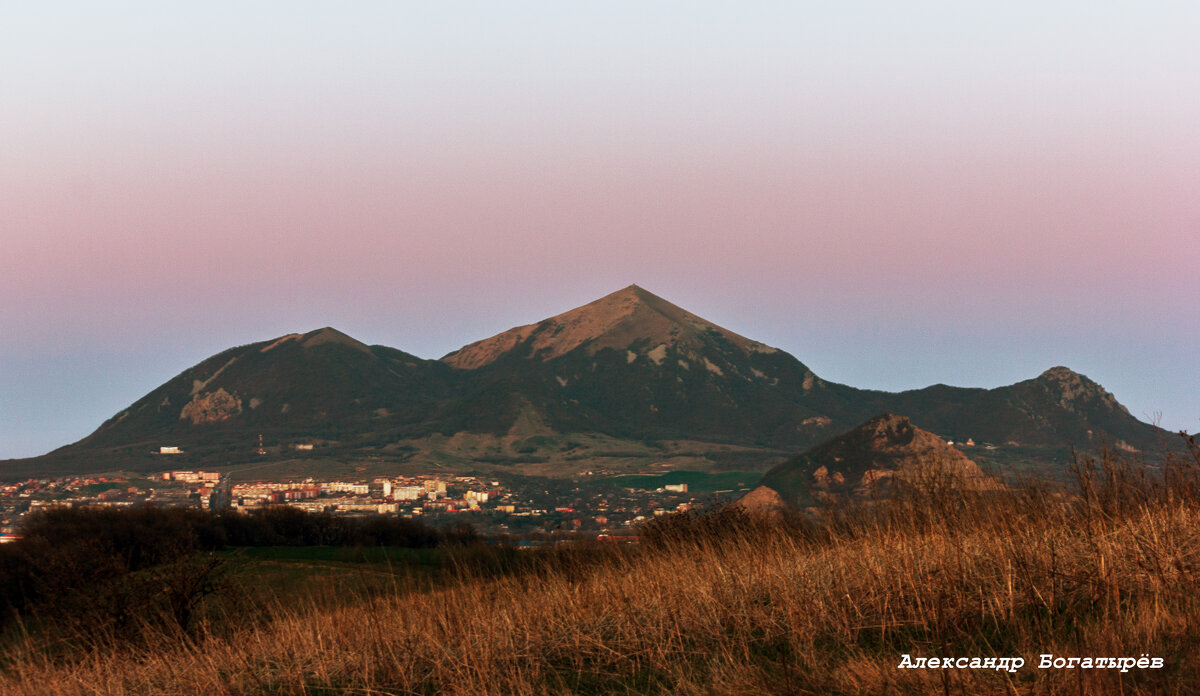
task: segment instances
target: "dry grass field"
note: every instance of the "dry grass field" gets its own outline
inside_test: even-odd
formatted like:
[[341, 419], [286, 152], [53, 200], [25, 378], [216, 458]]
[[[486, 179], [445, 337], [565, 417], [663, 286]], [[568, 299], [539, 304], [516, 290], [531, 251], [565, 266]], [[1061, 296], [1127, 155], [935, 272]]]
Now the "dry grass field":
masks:
[[[876, 504], [826, 510], [819, 518], [753, 519], [734, 513], [678, 518], [650, 527], [638, 548], [563, 548], [543, 551], [519, 573], [478, 573], [470, 565], [459, 568], [457, 580], [437, 588], [347, 597], [339, 607], [282, 601], [252, 615], [208, 619], [187, 636], [166, 632], [138, 641], [47, 642], [32, 631], [10, 641], [0, 674], [0, 693], [22, 696], [57, 694], [697, 694], [1200, 694], [1200, 458], [1193, 442], [1189, 457], [1170, 456], [1153, 466], [1107, 453], [1077, 459], [1078, 490], [1063, 493], [1030, 484], [1004, 493], [964, 493], [938, 486], [918, 487]], [[1021, 669], [897, 669], [905, 653], [917, 657], [1024, 658]], [[1162, 668], [1039, 669], [1041, 656], [1162, 658]]]

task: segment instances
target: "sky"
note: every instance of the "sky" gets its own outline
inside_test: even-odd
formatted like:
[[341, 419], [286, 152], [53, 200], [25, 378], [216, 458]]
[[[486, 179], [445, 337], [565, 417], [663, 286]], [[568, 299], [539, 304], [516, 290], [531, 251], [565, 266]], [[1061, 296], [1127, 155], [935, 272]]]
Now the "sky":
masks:
[[1174, 430], [1200, 431], [1200, 41], [1200, 3], [1181, 2], [865, 2], [282, 2], [5, 2], [0, 17], [0, 458], [34, 456], [77, 440], [153, 388], [223, 348], [331, 325], [357, 338], [434, 359], [474, 340], [551, 316], [634, 283], [726, 328], [788, 351], [828, 381], [896, 391], [935, 383], [995, 388], [1064, 364], [1104, 385], [1136, 416]]

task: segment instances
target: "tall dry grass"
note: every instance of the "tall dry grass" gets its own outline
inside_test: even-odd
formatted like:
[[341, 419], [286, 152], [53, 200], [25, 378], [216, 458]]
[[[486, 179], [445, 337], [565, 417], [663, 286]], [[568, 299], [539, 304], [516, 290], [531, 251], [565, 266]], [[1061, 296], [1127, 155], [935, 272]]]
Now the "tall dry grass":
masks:
[[[651, 530], [641, 549], [553, 550], [525, 574], [469, 580], [438, 591], [350, 601], [335, 610], [279, 605], [268, 621], [150, 647], [102, 646], [64, 656], [49, 654], [32, 638], [18, 644], [6, 661], [0, 692], [7, 694], [459, 694], [1200, 694], [1200, 475], [1200, 460], [1193, 443], [1190, 458], [1175, 457], [1152, 469], [1109, 452], [1075, 462], [1079, 491], [1070, 495], [1030, 485], [1005, 493], [970, 493], [950, 489], [901, 491], [894, 499], [855, 509], [830, 510], [822, 519], [757, 520], [734, 513], [681, 519]], [[1023, 656], [1028, 663], [1020, 670], [897, 670], [903, 653], [924, 656]], [[1162, 657], [1163, 669], [1047, 670], [1035, 668], [1041, 653], [1083, 657]]]

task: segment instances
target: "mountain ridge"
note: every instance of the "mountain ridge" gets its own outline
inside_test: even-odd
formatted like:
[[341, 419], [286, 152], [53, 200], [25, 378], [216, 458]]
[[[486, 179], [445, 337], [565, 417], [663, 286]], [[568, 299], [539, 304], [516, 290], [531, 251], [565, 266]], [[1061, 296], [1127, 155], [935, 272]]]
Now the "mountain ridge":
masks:
[[[1140, 450], [1160, 442], [1165, 432], [1135, 419], [1106, 389], [1062, 365], [1050, 368], [1037, 377], [994, 389], [934, 386], [897, 393], [860, 389], [824, 380], [793, 356], [719, 326], [633, 284], [575, 309], [468, 344], [434, 361], [384, 346], [369, 346], [330, 326], [223, 350], [187, 369], [104, 422], [84, 439], [27, 462], [84, 461], [90, 454], [109, 463], [151, 449], [164, 440], [190, 448], [199, 462], [238, 461], [260, 434], [271, 442], [318, 441], [336, 444], [343, 456], [410, 458], [433, 435], [477, 434], [481, 439], [500, 437], [511, 448], [486, 455], [487, 460], [556, 459], [558, 450], [584, 435], [635, 442], [692, 441], [782, 452], [800, 452], [883, 412], [903, 414], [918, 426], [948, 439], [989, 443], [988, 451], [1038, 447], [1061, 460], [1071, 448], [1108, 444]], [[522, 423], [539, 423], [539, 433], [516, 443], [511, 434], [527, 429]]]

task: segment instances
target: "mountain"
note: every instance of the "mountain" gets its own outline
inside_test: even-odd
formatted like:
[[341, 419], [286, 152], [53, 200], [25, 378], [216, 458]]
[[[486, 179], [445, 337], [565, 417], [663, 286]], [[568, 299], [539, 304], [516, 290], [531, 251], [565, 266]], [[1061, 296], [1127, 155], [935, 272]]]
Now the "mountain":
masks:
[[594, 430], [636, 439], [686, 438], [791, 448], [827, 435], [834, 421], [850, 420], [862, 414], [858, 390], [824, 382], [793, 356], [730, 331], [685, 310], [633, 284], [586, 305], [535, 324], [518, 327], [467, 346], [442, 358], [445, 364], [471, 374], [459, 426], [465, 429], [506, 430], [522, 414], [533, 413], [555, 431]]
[[164, 461], [148, 459], [162, 445], [178, 446], [189, 454], [189, 462], [235, 460], [254, 450], [260, 434], [269, 442], [342, 441], [348, 439], [389, 439], [404, 434], [411, 425], [423, 422], [454, 395], [452, 372], [445, 365], [382, 346], [368, 346], [330, 327], [301, 334], [293, 334], [226, 350], [189, 368], [109, 419], [84, 440], [50, 454], [47, 458], [70, 465], [80, 460], [97, 459], [106, 464], [127, 460], [136, 468], [138, 464], [164, 466]]
[[833, 501], [849, 498], [864, 498], [887, 494], [899, 480], [915, 484], [949, 482], [978, 489], [998, 487], [998, 483], [986, 476], [976, 463], [935, 434], [914, 426], [908, 418], [892, 414], [882, 414], [769, 470], [754, 491], [743, 499], [743, 504], [750, 508], [777, 505], [780, 500], [792, 507], [810, 506], [822, 500]]
[[579, 308], [466, 345], [439, 360], [426, 360], [387, 346], [368, 346], [330, 327], [229, 349], [195, 365], [114, 415], [87, 438], [40, 458], [0, 462], [0, 476], [115, 469], [158, 470], [170, 465], [152, 453], [169, 444], [186, 450], [186, 466], [221, 466], [264, 461], [256, 448], [260, 434], [272, 458], [283, 461], [291, 445], [317, 442], [325, 456], [344, 463], [368, 461], [459, 470], [492, 465], [553, 475], [593, 469], [645, 471], [647, 467], [762, 468], [851, 429], [881, 411], [902, 414], [916, 427], [950, 440], [979, 442], [974, 456], [992, 466], [1024, 461], [1063, 461], [1072, 447], [1093, 448], [1103, 443], [1131, 449], [1153, 449], [1161, 444], [1165, 432], [1136, 420], [1100, 384], [1060, 366], [1036, 378], [992, 390], [935, 385], [898, 394], [858, 389], [824, 380], [793, 356], [712, 323], [633, 284]]

